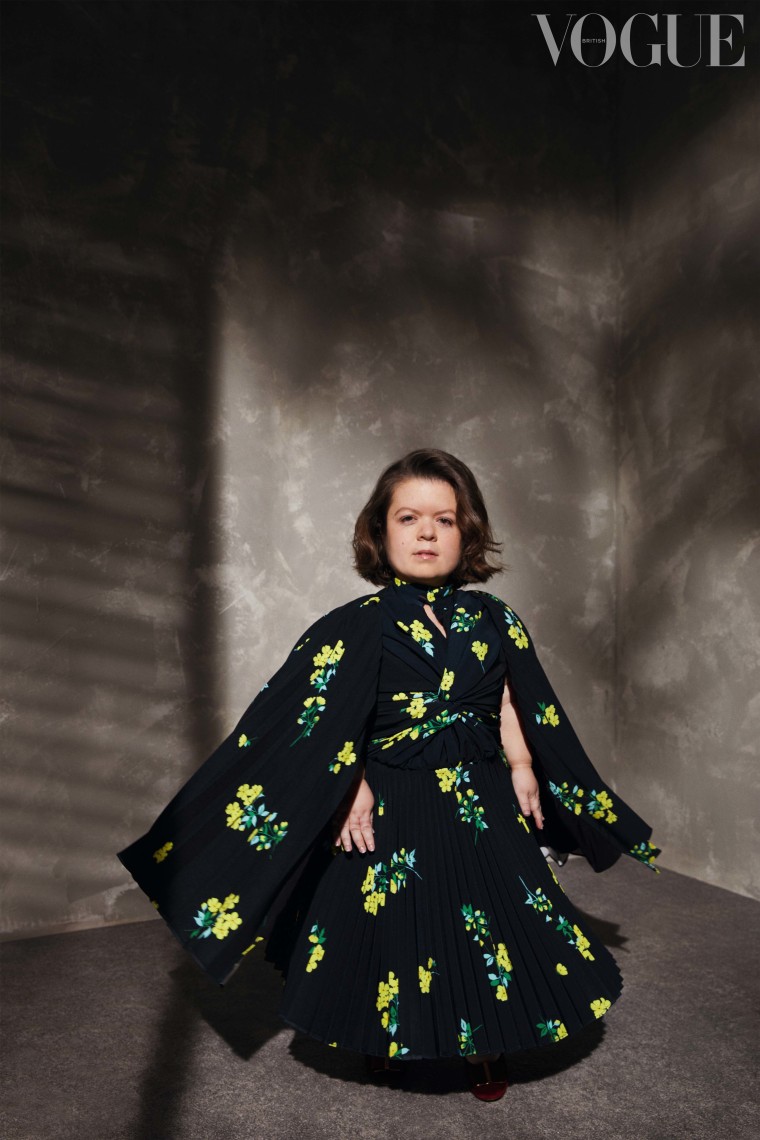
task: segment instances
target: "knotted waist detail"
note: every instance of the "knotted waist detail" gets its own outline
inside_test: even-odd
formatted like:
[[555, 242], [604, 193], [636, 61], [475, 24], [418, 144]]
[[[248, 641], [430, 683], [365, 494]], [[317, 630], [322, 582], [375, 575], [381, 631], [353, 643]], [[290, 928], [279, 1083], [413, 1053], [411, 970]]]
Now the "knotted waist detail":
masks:
[[[434, 711], [428, 706], [417, 724], [405, 720], [404, 727], [394, 731], [378, 731], [379, 725], [389, 718], [378, 716], [367, 747], [367, 760], [393, 767], [435, 769], [443, 767], [455, 767], [459, 762], [475, 763], [487, 757], [499, 756], [501, 747], [498, 713], [453, 707], [435, 701], [441, 711]], [[393, 718], [398, 725], [398, 714]]]

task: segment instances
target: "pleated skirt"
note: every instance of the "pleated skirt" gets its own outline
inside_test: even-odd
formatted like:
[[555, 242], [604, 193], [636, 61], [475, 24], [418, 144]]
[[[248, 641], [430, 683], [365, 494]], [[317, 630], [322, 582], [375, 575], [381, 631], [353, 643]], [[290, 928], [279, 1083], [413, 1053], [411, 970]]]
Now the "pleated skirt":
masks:
[[366, 777], [375, 795], [374, 822], [376, 850], [365, 854], [336, 852], [327, 862], [301, 911], [289, 958], [280, 1015], [286, 1023], [327, 1044], [369, 1054], [421, 1059], [520, 1051], [560, 1041], [603, 1016], [622, 992], [622, 979], [615, 960], [570, 902], [521, 814], [508, 769], [499, 758], [486, 758], [465, 768], [406, 770], [369, 762]]

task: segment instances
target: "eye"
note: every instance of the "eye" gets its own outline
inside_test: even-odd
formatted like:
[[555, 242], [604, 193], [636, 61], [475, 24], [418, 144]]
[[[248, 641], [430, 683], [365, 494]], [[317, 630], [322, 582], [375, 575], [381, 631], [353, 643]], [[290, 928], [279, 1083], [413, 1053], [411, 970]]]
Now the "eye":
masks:
[[401, 523], [412, 520], [414, 516], [413, 516], [409, 514], [404, 514], [406, 515], [401, 516], [399, 520]]
[[448, 516], [446, 517], [439, 518], [439, 522], [449, 527], [454, 526], [455, 520]]

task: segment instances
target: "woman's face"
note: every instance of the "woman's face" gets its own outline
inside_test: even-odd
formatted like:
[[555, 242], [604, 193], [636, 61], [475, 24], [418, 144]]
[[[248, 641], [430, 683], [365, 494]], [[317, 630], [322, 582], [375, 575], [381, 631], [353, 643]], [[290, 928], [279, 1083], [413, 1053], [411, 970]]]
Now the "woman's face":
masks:
[[443, 585], [460, 562], [462, 542], [456, 516], [456, 495], [452, 486], [445, 481], [416, 478], [411, 478], [398, 484], [394, 491], [386, 518], [385, 544], [387, 556], [392, 568], [398, 576], [408, 581], [431, 586]]

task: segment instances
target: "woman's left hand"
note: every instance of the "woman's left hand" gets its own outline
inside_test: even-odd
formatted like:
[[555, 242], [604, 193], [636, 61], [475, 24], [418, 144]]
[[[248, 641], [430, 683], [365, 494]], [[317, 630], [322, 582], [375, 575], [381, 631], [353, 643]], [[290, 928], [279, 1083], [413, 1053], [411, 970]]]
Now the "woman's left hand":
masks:
[[532, 815], [538, 828], [543, 829], [543, 816], [540, 805], [539, 786], [536, 778], [530, 765], [523, 765], [512, 768], [511, 773], [513, 786], [523, 815], [527, 819]]

